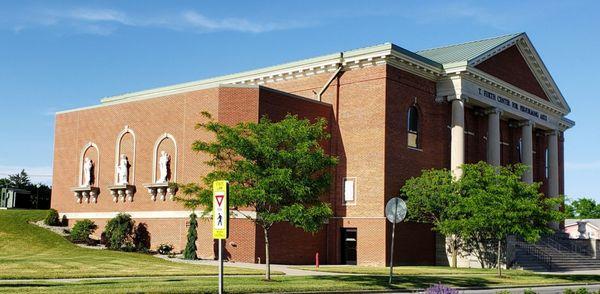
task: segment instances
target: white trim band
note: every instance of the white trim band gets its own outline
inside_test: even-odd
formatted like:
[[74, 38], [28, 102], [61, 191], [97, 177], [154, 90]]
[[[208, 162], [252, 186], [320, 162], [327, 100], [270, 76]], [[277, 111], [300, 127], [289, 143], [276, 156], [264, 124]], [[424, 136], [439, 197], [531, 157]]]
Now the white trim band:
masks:
[[[109, 212], [69, 212], [59, 213], [61, 218], [65, 216], [69, 219], [108, 219], [113, 218], [120, 213], [130, 214], [133, 219], [187, 219], [192, 212], [193, 211], [123, 211], [119, 212], [115, 211]], [[246, 219], [248, 218], [255, 219], [257, 214], [253, 211], [231, 211], [230, 217], [233, 218]], [[204, 215], [203, 212], [197, 212], [198, 217], [210, 217], [210, 215]]]

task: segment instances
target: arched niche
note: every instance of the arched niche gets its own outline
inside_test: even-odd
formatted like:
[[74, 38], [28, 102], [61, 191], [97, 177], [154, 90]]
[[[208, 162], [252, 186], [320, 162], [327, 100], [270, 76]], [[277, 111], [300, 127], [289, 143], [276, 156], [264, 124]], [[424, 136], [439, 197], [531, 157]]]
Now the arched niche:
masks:
[[177, 144], [175, 139], [172, 135], [168, 133], [164, 133], [157, 139], [154, 145], [153, 154], [153, 162], [152, 183], [157, 183], [160, 176], [160, 166], [159, 164], [162, 151], [164, 151], [170, 156], [169, 173], [168, 182], [176, 182], [177, 174], [177, 161], [178, 157]]
[[99, 150], [96, 144], [92, 142], [88, 142], [82, 149], [80, 154], [79, 167], [79, 174], [77, 186], [81, 187], [86, 185], [84, 183], [84, 168], [85, 158], [91, 159], [93, 163], [93, 167], [91, 175], [92, 183], [90, 186], [97, 187], [99, 186], [100, 163], [99, 156], [100, 158]]
[[114, 178], [114, 183], [117, 183], [118, 181], [117, 167], [119, 163], [121, 155], [125, 155], [127, 158], [130, 166], [128, 175], [128, 181], [130, 185], [134, 185], [135, 181], [135, 171], [136, 163], [135, 165], [136, 155], [136, 139], [135, 132], [126, 125], [123, 130], [118, 134], [116, 141], [115, 151]]

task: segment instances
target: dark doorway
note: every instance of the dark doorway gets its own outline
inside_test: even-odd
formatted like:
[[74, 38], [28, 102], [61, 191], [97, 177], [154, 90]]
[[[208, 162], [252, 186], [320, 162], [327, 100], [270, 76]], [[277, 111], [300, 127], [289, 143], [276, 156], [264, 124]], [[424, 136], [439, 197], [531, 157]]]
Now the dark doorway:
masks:
[[357, 265], [357, 228], [341, 228], [341, 251], [342, 249], [341, 256], [341, 260], [342, 264]]

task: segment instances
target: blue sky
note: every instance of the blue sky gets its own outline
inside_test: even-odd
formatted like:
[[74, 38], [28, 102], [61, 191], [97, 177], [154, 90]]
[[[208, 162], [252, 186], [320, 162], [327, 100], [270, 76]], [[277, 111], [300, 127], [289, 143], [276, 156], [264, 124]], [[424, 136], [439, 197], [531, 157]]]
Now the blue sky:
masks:
[[578, 125], [566, 134], [566, 194], [574, 198], [585, 196], [600, 199], [600, 154], [597, 149], [600, 142], [599, 121], [596, 104], [600, 82], [598, 54], [600, 50], [600, 22], [597, 16], [600, 4], [596, 1], [426, 1], [303, 1], [112, 1], [0, 1], [0, 133], [3, 139], [0, 145], [0, 178], [24, 167], [38, 181], [48, 182], [52, 164], [54, 112], [62, 110], [97, 104], [102, 97], [236, 72], [390, 41], [411, 51], [516, 32], [527, 32], [573, 110], [570, 116]]

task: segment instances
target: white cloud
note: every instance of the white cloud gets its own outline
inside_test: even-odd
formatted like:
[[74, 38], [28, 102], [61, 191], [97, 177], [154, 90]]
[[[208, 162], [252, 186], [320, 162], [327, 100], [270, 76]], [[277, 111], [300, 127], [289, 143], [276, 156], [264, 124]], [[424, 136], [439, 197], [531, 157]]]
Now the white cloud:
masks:
[[5, 178], [9, 175], [20, 173], [22, 169], [28, 174], [30, 178], [33, 183], [41, 183], [49, 185], [52, 183], [52, 167], [46, 166], [16, 166], [0, 165], [0, 178]]
[[109, 22], [116, 22], [124, 24], [129, 24], [130, 22], [128, 17], [122, 12], [110, 9], [97, 9], [81, 8], [78, 8], [68, 11], [66, 16], [83, 21], [100, 22], [104, 21]]
[[259, 33], [280, 30], [292, 29], [308, 25], [307, 24], [294, 22], [282, 23], [260, 23], [254, 22], [241, 18], [235, 18], [213, 19], [207, 17], [194, 11], [187, 11], [181, 14], [185, 22], [190, 26], [205, 30], [214, 31], [220, 30]]
[[150, 15], [131, 15], [119, 10], [100, 8], [74, 8], [70, 9], [52, 10], [48, 9], [26, 12], [26, 17], [19, 20], [11, 27], [16, 34], [29, 28], [38, 27], [44, 27], [65, 28], [78, 33], [102, 35], [109, 35], [121, 27], [150, 27], [181, 31], [189, 31], [203, 33], [222, 31], [231, 31], [249, 33], [261, 33], [280, 30], [285, 30], [310, 26], [315, 24], [313, 23], [295, 21], [275, 22], [254, 21], [240, 17], [212, 18], [193, 10], [188, 10], [177, 13]]
[[565, 162], [565, 169], [568, 171], [583, 171], [600, 170], [600, 161], [592, 161], [590, 162]]

